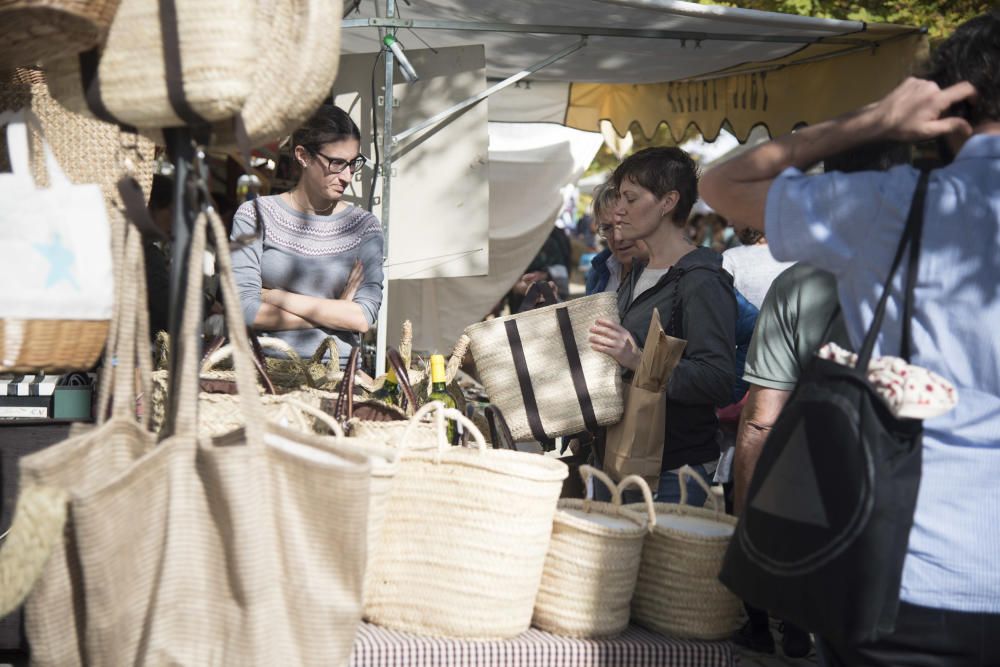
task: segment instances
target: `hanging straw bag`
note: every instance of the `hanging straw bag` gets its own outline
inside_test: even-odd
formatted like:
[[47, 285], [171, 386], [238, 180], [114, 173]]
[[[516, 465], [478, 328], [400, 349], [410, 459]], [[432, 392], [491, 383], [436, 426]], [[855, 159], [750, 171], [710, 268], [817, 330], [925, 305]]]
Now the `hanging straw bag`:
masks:
[[620, 420], [623, 410], [623, 390], [618, 363], [610, 356], [592, 350], [588, 341], [589, 330], [597, 319], [619, 322], [617, 302], [614, 294], [606, 293], [580, 298], [560, 305], [548, 285], [536, 282], [525, 297], [525, 304], [533, 303], [539, 290], [550, 305], [514, 315], [489, 320], [469, 326], [465, 332], [470, 338], [472, 353], [482, 381], [492, 402], [500, 407], [507, 419], [515, 441], [534, 440], [545, 442], [554, 437], [588, 430], [592, 431]]
[[73, 185], [65, 176], [47, 143], [44, 148], [50, 187], [37, 188], [30, 168], [27, 123], [33, 123], [41, 133], [37, 118], [28, 110], [0, 114], [0, 124], [6, 124], [7, 142], [13, 173], [0, 175], [0, 251], [0, 262], [9, 274], [16, 277], [16, 285], [0, 293], [0, 372], [12, 372], [87, 370], [95, 364], [104, 346], [112, 313], [113, 285], [110, 228], [102, 192], [96, 185]]
[[[526, 453], [488, 449], [480, 431], [461, 414], [436, 401], [423, 406], [414, 416], [411, 427], [426, 414], [435, 410], [437, 419], [452, 418], [463, 422], [475, 441], [477, 448], [451, 447], [440, 421], [437, 450], [410, 452], [402, 460], [387, 507], [381, 542], [374, 558], [364, 613], [369, 621], [392, 629], [446, 637], [493, 639], [512, 637], [528, 629], [547, 551], [559, 492], [568, 470], [556, 459]], [[408, 437], [403, 435], [400, 446], [406, 447]]]
[[[618, 486], [604, 473], [590, 466], [582, 465], [579, 472], [585, 484], [595, 476], [612, 492], [613, 503], [574, 499], [560, 500], [554, 520], [552, 538], [546, 558], [542, 580], [531, 623], [540, 629], [559, 635], [594, 638], [616, 636], [628, 626], [632, 596], [635, 589], [642, 555], [643, 540], [655, 523], [652, 493], [643, 479], [634, 475], [626, 477]], [[638, 486], [644, 496], [648, 517], [644, 518], [622, 507], [621, 490], [632, 484]]]
[[[192, 345], [182, 348], [177, 414], [170, 416], [175, 432], [111, 483], [72, 498], [75, 532], [85, 587], [87, 661], [94, 665], [147, 664], [329, 665], [347, 663], [360, 616], [370, 474], [369, 459], [355, 454], [312, 446], [308, 438], [267, 439], [260, 417], [249, 343], [243, 328], [232, 330], [244, 428], [217, 440], [199, 439], [196, 430], [198, 360]], [[187, 285], [186, 310], [180, 334], [188, 341], [196, 336], [201, 287], [201, 265], [192, 261]], [[229, 243], [221, 222], [211, 209], [197, 217], [192, 235], [191, 256], [200, 257], [204, 250], [206, 217], [218, 248]], [[240, 320], [239, 303], [228, 252], [218, 253], [224, 299], [230, 321]]]
[[[118, 283], [119, 304], [114, 335], [109, 339], [108, 354], [117, 362], [105, 364], [98, 403], [98, 426], [80, 435], [21, 459], [19, 464], [22, 483], [26, 488], [56, 488], [68, 495], [86, 493], [111, 481], [154, 447], [155, 438], [146, 425], [135, 420], [134, 368], [137, 357], [146, 377], [152, 368], [148, 353], [137, 341], [148, 340], [148, 330], [142, 248], [138, 233], [130, 229], [127, 241], [121, 239], [128, 249]], [[82, 651], [84, 619], [84, 588], [72, 517], [66, 529], [57, 531], [59, 538], [38, 582], [27, 601], [26, 632], [32, 651], [32, 665], [63, 667], [88, 664]], [[123, 257], [117, 246], [124, 233], [124, 229], [113, 235], [116, 241], [116, 257]], [[105, 422], [109, 402], [112, 415]]]
[[55, 57], [79, 53], [96, 45], [104, 38], [118, 5], [118, 0], [0, 0], [0, 68], [35, 64], [40, 61]]
[[261, 57], [255, 27], [258, 3], [251, 0], [121, 0], [103, 46], [81, 54], [55, 58], [46, 63], [49, 87], [53, 97], [71, 111], [118, 124], [147, 129], [184, 126], [203, 126], [210, 122], [231, 119], [239, 113], [253, 90], [256, 66]]
[[[724, 555], [735, 529], [737, 519], [723, 513], [719, 500], [702, 478], [687, 465], [679, 470], [681, 494], [680, 504], [656, 503], [656, 525], [645, 541], [639, 575], [632, 606], [632, 619], [639, 624], [668, 636], [708, 640], [727, 639], [737, 627], [742, 604], [718, 579]], [[713, 503], [713, 511], [687, 505], [686, 481], [690, 476], [706, 490]]]

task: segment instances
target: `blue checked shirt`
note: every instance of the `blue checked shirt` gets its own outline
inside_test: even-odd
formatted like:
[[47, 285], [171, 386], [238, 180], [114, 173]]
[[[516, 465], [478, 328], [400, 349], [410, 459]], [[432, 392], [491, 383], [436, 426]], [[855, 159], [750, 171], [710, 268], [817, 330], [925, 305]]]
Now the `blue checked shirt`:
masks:
[[[902, 578], [901, 599], [916, 605], [962, 611], [1000, 613], [1000, 135], [975, 135], [968, 140], [952, 164], [930, 174], [918, 280], [916, 287], [912, 362], [940, 374], [956, 386], [959, 403], [952, 412], [925, 422], [922, 480]], [[889, 171], [808, 176], [789, 168], [770, 187], [766, 210], [766, 232], [774, 258], [807, 262], [836, 274], [847, 329], [853, 344], [859, 346], [869, 326], [905, 222], [919, 172], [902, 165]], [[901, 295], [906, 262], [896, 277], [875, 354], [899, 355]]]

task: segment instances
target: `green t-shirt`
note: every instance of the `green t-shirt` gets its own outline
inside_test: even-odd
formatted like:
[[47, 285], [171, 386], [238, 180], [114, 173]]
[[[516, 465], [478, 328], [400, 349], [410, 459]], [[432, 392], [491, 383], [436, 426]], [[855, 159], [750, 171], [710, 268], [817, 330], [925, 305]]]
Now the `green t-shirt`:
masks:
[[842, 317], [837, 312], [838, 302], [835, 276], [825, 271], [800, 263], [783, 272], [774, 280], [762, 304], [747, 356], [743, 378], [749, 383], [768, 388], [790, 391], [794, 388], [803, 369], [815, 351], [824, 343], [823, 336], [832, 318], [837, 313], [829, 338], [844, 347], [850, 347]]

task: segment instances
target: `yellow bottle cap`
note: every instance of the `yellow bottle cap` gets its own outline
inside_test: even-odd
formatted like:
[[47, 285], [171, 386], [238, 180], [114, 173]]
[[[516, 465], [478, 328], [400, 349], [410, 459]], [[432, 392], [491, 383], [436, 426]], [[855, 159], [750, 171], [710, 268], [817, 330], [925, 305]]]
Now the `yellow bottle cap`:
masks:
[[437, 354], [431, 356], [430, 360], [431, 370], [431, 382], [433, 383], [446, 382], [445, 360], [443, 355]]

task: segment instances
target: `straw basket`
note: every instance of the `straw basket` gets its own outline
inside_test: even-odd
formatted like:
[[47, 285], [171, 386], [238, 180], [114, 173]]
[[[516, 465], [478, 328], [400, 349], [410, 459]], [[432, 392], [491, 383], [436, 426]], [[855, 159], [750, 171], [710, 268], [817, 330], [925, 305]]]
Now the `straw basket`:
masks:
[[452, 447], [440, 436], [437, 451], [412, 452], [402, 460], [386, 512], [381, 542], [374, 558], [365, 612], [369, 621], [397, 630], [447, 637], [496, 639], [512, 637], [528, 629], [548, 547], [557, 500], [567, 468], [557, 460], [532, 454], [488, 449], [480, 432], [461, 414], [436, 402], [423, 406], [414, 417], [414, 422], [430, 412], [462, 421], [475, 440], [477, 449]]
[[[737, 523], [736, 518], [722, 513], [718, 498], [711, 493], [706, 482], [687, 465], [680, 469], [681, 504], [656, 503], [656, 525], [645, 541], [638, 581], [632, 604], [632, 617], [637, 623], [668, 636], [709, 640], [717, 640], [729, 637], [738, 625], [741, 603], [718, 579], [724, 555]], [[708, 491], [715, 510], [687, 506], [686, 477], [692, 477]]]
[[0, 0], [0, 67], [32, 65], [50, 58], [78, 53], [94, 46], [104, 37], [119, 4], [118, 0]]
[[476, 366], [492, 403], [498, 405], [506, 417], [515, 441], [543, 440], [615, 423], [620, 420], [623, 410], [623, 390], [618, 363], [608, 355], [592, 350], [588, 341], [589, 330], [598, 318], [619, 322], [617, 302], [614, 294], [606, 293], [577, 299], [471, 325], [466, 329]]
[[[618, 486], [602, 472], [584, 464], [579, 471], [585, 484], [591, 476], [597, 477], [612, 491], [613, 503], [574, 499], [560, 500], [554, 522], [552, 537], [532, 621], [535, 626], [554, 634], [581, 637], [609, 637], [619, 634], [628, 626], [631, 600], [635, 588], [641, 560], [643, 541], [655, 521], [652, 495], [648, 486], [640, 476], [627, 476]], [[648, 518], [623, 510], [620, 490], [632, 484], [638, 485], [645, 499]]]

